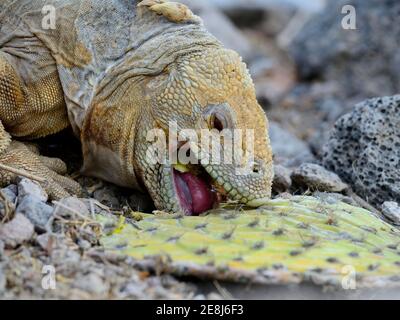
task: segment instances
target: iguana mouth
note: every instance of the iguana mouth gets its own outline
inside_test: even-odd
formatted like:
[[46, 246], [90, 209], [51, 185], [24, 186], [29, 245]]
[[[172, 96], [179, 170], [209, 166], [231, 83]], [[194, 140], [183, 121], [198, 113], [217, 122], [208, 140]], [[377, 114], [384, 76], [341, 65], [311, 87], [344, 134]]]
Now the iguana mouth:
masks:
[[185, 172], [181, 170], [173, 169], [173, 179], [176, 193], [178, 197], [179, 203], [186, 215], [198, 215], [217, 206], [220, 198], [221, 198], [220, 194], [217, 192], [212, 180], [211, 176], [208, 175], [201, 165], [191, 165], [188, 170], [184, 170]]

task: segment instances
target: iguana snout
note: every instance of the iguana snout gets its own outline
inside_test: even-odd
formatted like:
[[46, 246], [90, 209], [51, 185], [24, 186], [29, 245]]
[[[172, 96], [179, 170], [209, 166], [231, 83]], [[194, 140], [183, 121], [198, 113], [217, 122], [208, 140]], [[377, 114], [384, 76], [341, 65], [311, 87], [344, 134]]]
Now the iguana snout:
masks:
[[151, 103], [151, 118], [142, 124], [147, 134], [156, 128], [164, 133], [166, 157], [158, 163], [154, 160], [160, 152], [153, 141], [146, 141], [146, 151], [140, 151], [147, 156], [140, 157], [142, 169], [142, 180], [153, 198], [157, 207], [162, 210], [176, 212], [183, 212], [188, 215], [196, 215], [215, 207], [221, 201], [229, 199], [243, 204], [257, 205], [257, 199], [270, 198], [272, 175], [272, 158], [267, 129], [267, 120], [263, 111], [257, 102], [253, 83], [246, 67], [239, 56], [233, 51], [221, 48], [213, 48], [195, 52], [181, 56], [160, 75], [149, 81], [147, 95]]

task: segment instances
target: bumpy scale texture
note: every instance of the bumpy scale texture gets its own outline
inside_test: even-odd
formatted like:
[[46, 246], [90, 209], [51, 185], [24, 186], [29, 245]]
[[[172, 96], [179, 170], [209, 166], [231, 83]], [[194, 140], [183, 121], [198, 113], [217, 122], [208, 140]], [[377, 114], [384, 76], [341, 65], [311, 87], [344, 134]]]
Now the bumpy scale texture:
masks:
[[353, 111], [345, 115], [336, 122], [335, 127], [328, 142], [324, 148], [324, 165], [329, 169], [337, 173], [342, 179], [350, 184], [358, 194], [374, 204], [380, 205], [385, 201], [400, 201], [400, 158], [400, 138], [399, 134], [400, 122], [400, 95], [395, 96], [378, 98], [368, 100], [356, 105]]
[[160, 215], [142, 215], [142, 221], [126, 223], [114, 221], [115, 227], [109, 227], [114, 223], [107, 218], [100, 218], [110, 229], [109, 234], [103, 237], [102, 242], [107, 251], [129, 255], [137, 259], [137, 265], [146, 268], [161, 272], [241, 282], [246, 281], [257, 283], [296, 283], [304, 281], [311, 281], [322, 284], [341, 285], [344, 273], [355, 272], [357, 287], [396, 284], [400, 270], [399, 241], [400, 231], [379, 219], [367, 211], [341, 202], [329, 203], [312, 197], [295, 196], [289, 199], [277, 199], [268, 201], [261, 207], [255, 210], [242, 210], [227, 207], [199, 217], [192, 217]]
[[[269, 144], [267, 119], [256, 99], [254, 86], [246, 67], [237, 53], [223, 48], [222, 44], [205, 29], [200, 18], [194, 15], [188, 7], [179, 3], [162, 0], [49, 0], [45, 3], [56, 8], [55, 26], [44, 28], [43, 24], [49, 16], [42, 14], [43, 0], [5, 0], [0, 3], [0, 162], [35, 175], [48, 183], [44, 186], [52, 198], [58, 198], [81, 192], [78, 184], [62, 175], [59, 159], [44, 158], [11, 138], [33, 139], [56, 133], [70, 125], [82, 144], [83, 158], [82, 174], [100, 178], [119, 185], [149, 192], [158, 208], [172, 212], [185, 210], [179, 202], [174, 182], [172, 164], [153, 163], [146, 152], [155, 146], [147, 138], [148, 131], [159, 129], [169, 134], [169, 123], [173, 121], [178, 124], [177, 130], [213, 128], [211, 119], [217, 114], [224, 119], [228, 129], [254, 129], [254, 161], [247, 160], [254, 170], [248, 175], [236, 175], [237, 165], [206, 165], [203, 156], [200, 164], [231, 198], [247, 203], [270, 196], [272, 176], [272, 152]], [[1, 170], [0, 183], [6, 184], [16, 177], [11, 171]]]

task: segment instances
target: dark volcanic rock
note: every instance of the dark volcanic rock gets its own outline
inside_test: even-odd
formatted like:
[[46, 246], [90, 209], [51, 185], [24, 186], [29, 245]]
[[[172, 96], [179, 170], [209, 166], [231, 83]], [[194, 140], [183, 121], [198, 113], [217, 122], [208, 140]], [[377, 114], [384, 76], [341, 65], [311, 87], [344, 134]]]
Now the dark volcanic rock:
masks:
[[348, 182], [359, 195], [373, 204], [379, 205], [386, 201], [393, 201], [400, 202], [400, 136], [399, 132], [400, 124], [400, 95], [390, 97], [374, 98], [358, 104], [351, 113], [346, 114], [337, 121], [329, 141], [324, 147], [323, 160], [325, 167], [336, 172], [344, 181]]
[[[297, 64], [299, 73], [301, 78], [307, 80], [316, 78], [324, 80], [334, 80], [341, 84], [343, 93], [346, 97], [358, 96], [365, 98], [370, 98], [376, 96], [392, 95], [399, 92], [400, 84], [400, 53], [398, 49], [398, 41], [400, 37], [400, 27], [399, 20], [400, 2], [396, 0], [331, 0], [324, 12], [310, 20], [292, 44], [290, 51]], [[353, 5], [356, 10], [356, 30], [346, 30], [342, 28], [342, 20], [344, 16], [341, 12], [343, 5]]]

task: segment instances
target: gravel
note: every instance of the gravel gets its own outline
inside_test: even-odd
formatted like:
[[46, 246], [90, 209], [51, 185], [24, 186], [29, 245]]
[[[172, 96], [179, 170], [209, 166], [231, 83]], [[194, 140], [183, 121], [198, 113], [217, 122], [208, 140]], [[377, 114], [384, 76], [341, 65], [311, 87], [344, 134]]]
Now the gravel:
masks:
[[13, 248], [31, 239], [34, 234], [34, 227], [30, 220], [23, 215], [17, 212], [12, 220], [0, 226], [0, 239], [5, 243], [6, 247]]
[[24, 215], [34, 226], [38, 231], [45, 231], [53, 217], [54, 208], [51, 206], [41, 201], [41, 199], [33, 195], [30, 194], [26, 195], [20, 200], [16, 209], [16, 213]]

